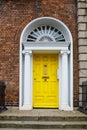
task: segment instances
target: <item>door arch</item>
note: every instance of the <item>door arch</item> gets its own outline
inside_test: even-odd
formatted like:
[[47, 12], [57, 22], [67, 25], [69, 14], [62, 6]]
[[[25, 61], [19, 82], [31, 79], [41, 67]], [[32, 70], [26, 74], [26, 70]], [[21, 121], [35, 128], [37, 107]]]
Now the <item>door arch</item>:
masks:
[[33, 84], [32, 77], [32, 68], [33, 54], [36, 53], [55, 53], [59, 54], [59, 70], [57, 71], [57, 75], [59, 79], [59, 109], [62, 110], [73, 110], [73, 43], [72, 36], [68, 28], [64, 23], [57, 19], [50, 17], [43, 17], [32, 20], [27, 26], [26, 24], [26, 26], [22, 32], [20, 39], [20, 86], [19, 90], [20, 94], [19, 99], [19, 109], [24, 110], [31, 110], [32, 108], [32, 88]]

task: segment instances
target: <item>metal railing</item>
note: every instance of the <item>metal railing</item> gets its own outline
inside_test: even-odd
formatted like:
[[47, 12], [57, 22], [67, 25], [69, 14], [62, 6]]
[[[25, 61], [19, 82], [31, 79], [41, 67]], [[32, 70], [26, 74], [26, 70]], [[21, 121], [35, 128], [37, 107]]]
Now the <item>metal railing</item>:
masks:
[[80, 87], [79, 98], [79, 110], [87, 114], [87, 81], [84, 81]]
[[2, 112], [2, 111], [7, 109], [5, 105], [5, 94], [6, 82], [4, 81], [0, 81], [0, 112]]

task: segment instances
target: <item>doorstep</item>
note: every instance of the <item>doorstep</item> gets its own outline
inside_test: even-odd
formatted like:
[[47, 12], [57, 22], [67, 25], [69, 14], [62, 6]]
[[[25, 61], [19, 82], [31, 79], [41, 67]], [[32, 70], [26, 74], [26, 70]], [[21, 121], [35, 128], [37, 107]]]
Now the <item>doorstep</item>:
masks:
[[56, 117], [60, 116], [58, 117], [62, 116], [65, 117], [63, 116], [68, 117], [68, 116], [73, 117], [71, 116], [76, 117], [77, 116], [78, 117], [82, 117], [86, 116], [87, 118], [87, 115], [77, 110], [79, 109], [75, 108], [74, 109], [73, 111], [63, 111], [56, 109], [40, 109], [26, 110], [19, 110], [19, 108], [17, 107], [7, 107], [7, 110], [1, 112], [0, 115], [3, 116], [47, 116], [54, 117], [52, 116]]

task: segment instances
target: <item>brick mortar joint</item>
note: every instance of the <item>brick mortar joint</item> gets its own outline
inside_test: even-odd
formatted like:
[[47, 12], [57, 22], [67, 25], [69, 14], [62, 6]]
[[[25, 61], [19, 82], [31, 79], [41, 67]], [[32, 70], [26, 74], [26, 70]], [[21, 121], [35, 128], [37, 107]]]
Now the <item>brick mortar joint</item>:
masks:
[[77, 0], [77, 3], [87, 3], [87, 0], [82, 1], [84, 0]]
[[83, 10], [87, 9], [87, 7], [83, 8], [85, 7], [82, 8], [78, 7], [78, 11], [80, 8], [80, 10], [84, 9]]

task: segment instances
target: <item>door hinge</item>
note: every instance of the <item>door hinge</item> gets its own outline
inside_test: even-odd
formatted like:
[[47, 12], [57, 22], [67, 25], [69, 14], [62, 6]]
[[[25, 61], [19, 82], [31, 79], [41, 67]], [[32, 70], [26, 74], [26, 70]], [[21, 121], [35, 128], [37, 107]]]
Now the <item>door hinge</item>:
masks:
[[60, 73], [59, 69], [57, 69], [57, 79], [59, 79], [59, 73]]

